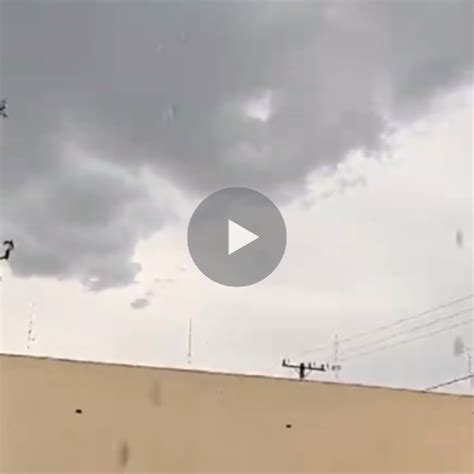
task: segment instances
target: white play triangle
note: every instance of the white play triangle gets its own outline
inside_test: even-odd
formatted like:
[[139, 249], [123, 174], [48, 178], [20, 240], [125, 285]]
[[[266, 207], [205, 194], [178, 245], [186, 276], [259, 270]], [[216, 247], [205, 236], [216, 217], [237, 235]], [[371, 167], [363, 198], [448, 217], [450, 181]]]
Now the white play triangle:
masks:
[[231, 220], [228, 220], [228, 255], [230, 255], [244, 247], [253, 242], [259, 238], [259, 236], [255, 234]]

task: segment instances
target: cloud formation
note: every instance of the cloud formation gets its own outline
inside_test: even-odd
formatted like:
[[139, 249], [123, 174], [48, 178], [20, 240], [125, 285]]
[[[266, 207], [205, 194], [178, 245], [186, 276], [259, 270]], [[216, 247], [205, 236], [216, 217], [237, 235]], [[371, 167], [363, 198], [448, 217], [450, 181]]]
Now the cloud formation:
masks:
[[1, 192], [3, 232], [19, 243], [12, 270], [19, 275], [40, 275], [78, 279], [94, 291], [132, 283], [141, 267], [132, 261], [134, 244], [161, 228], [169, 212], [166, 193], [143, 178], [144, 171], [191, 193], [201, 194], [231, 185], [248, 186], [286, 198], [304, 192], [307, 175], [316, 168], [337, 166], [354, 149], [378, 150], [391, 123], [408, 121], [425, 113], [432, 97], [472, 79], [472, 3], [468, 1], [434, 2], [197, 2], [62, 3], [2, 1], [1, 30], [2, 77], [1, 94], [9, 97], [9, 118], [2, 121], [2, 159]]
[[131, 308], [134, 309], [143, 309], [149, 306], [150, 305], [150, 301], [147, 298], [143, 297], [142, 298], [138, 298], [134, 300], [130, 303]]

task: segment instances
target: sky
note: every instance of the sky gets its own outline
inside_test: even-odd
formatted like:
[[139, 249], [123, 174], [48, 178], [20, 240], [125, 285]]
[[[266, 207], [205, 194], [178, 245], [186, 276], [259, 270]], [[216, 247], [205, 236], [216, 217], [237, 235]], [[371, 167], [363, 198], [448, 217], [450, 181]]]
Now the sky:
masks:
[[[466, 374], [467, 355], [454, 356], [453, 347], [456, 336], [472, 346], [471, 324], [358, 358], [366, 344], [403, 329], [400, 339], [422, 334], [413, 327], [446, 317], [445, 321], [425, 327], [425, 333], [471, 318], [473, 300], [469, 298], [386, 332], [378, 331], [349, 345], [344, 338], [464, 297], [472, 292], [472, 3], [459, 1], [359, 2], [35, 2], [3, 0], [0, 9], [0, 96], [9, 98], [8, 118], [1, 121], [1, 239], [14, 238], [16, 249], [9, 262], [2, 261], [0, 351], [70, 358], [287, 376], [280, 359], [326, 361], [333, 359], [335, 333], [341, 341], [339, 358], [345, 357], [339, 381], [422, 388]], [[267, 195], [278, 205], [287, 223], [287, 251], [277, 270], [264, 281], [247, 288], [227, 288], [210, 281], [193, 265], [186, 244], [187, 223], [195, 207], [210, 193], [229, 186], [248, 186]], [[333, 380], [335, 373], [317, 374], [317, 378]], [[192, 349], [189, 357], [189, 327], [192, 320]], [[467, 390], [470, 384], [460, 384], [452, 390]], [[33, 331], [28, 344], [30, 322], [33, 318]]]

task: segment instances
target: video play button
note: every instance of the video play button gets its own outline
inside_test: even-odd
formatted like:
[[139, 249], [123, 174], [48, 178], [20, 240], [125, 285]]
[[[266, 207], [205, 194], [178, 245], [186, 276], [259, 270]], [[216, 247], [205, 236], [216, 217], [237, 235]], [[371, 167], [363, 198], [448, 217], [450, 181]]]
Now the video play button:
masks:
[[229, 286], [248, 286], [265, 278], [273, 272], [283, 257], [286, 245], [286, 228], [280, 211], [267, 197], [253, 190], [244, 188], [228, 188], [214, 193], [205, 199], [196, 209], [191, 218], [188, 228], [188, 245], [192, 259], [200, 270], [208, 277], [218, 283]]
[[228, 255], [230, 255], [258, 239], [260, 237], [241, 226], [237, 224], [230, 219], [228, 222]]

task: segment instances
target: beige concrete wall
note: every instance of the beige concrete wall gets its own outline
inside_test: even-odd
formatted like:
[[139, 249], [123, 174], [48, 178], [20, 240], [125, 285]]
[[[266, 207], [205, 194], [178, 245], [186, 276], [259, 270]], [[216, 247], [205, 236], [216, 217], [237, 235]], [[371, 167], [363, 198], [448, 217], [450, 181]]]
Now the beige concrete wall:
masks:
[[303, 382], [265, 378], [73, 362], [0, 355], [0, 472], [26, 471], [31, 472], [297, 472], [473, 472], [473, 398], [313, 382]]

